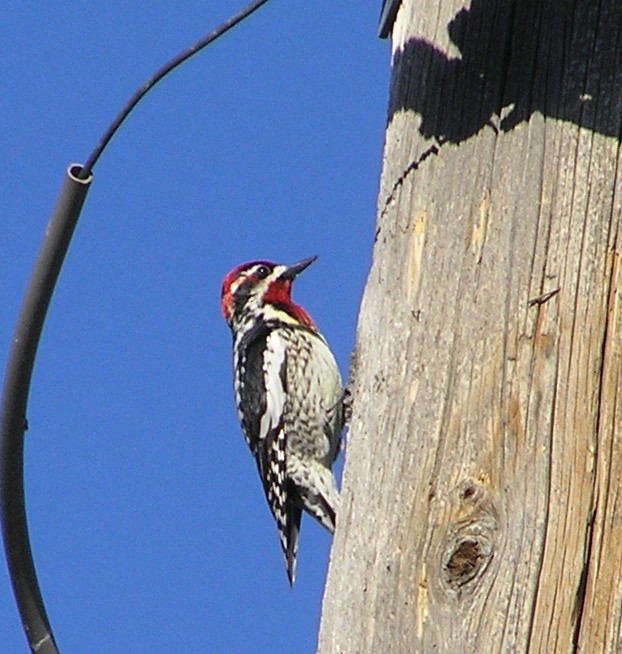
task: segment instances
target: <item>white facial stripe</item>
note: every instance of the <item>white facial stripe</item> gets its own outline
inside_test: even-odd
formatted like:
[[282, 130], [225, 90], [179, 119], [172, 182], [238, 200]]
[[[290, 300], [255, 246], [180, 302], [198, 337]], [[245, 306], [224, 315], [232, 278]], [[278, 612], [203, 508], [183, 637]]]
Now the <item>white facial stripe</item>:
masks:
[[230, 291], [231, 295], [235, 295], [236, 292], [241, 283], [245, 280], [245, 276], [240, 276], [233, 281], [230, 286]]

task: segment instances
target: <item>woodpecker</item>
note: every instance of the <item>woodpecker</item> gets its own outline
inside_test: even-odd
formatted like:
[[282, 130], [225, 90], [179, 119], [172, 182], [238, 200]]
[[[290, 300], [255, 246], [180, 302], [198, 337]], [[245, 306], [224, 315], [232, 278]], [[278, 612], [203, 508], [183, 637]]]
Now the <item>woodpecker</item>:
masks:
[[221, 297], [222, 313], [233, 334], [234, 390], [238, 415], [246, 441], [255, 459], [266, 497], [277, 526], [290, 586], [294, 583], [301, 515], [303, 509], [333, 534], [339, 499], [339, 493], [331, 467], [339, 452], [344, 418], [342, 382], [336, 361], [324, 338], [306, 310], [292, 301], [291, 295], [293, 280], [316, 260], [315, 256], [290, 266], [261, 261], [241, 264], [224, 278]]

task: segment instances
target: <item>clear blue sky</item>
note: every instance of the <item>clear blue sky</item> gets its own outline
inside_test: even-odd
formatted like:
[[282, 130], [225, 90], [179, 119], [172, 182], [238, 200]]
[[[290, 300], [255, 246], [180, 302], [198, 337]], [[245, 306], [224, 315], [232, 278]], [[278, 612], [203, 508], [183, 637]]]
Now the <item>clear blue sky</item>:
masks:
[[[390, 45], [375, 38], [381, 1], [316, 2], [273, 0], [256, 15], [166, 79], [140, 104], [101, 159], [47, 319], [31, 390], [26, 451], [27, 500], [33, 548], [46, 605], [62, 653], [178, 652], [307, 654], [314, 652], [331, 537], [309, 519], [303, 520], [296, 587], [289, 589], [277, 536], [252, 460], [242, 437], [232, 400], [230, 335], [219, 313], [220, 280], [236, 264], [259, 257], [290, 263], [316, 253], [321, 258], [298, 280], [294, 297], [308, 309], [330, 341], [345, 376], [354, 340], [358, 308], [370, 263], [388, 92]], [[207, 2], [7, 2], [1, 24], [0, 238], [5, 250], [0, 261], [0, 363], [3, 369], [23, 293], [67, 164], [84, 161], [106, 126], [130, 94], [160, 65], [240, 8], [246, 0]], [[27, 652], [4, 563], [0, 567], [0, 654]]]

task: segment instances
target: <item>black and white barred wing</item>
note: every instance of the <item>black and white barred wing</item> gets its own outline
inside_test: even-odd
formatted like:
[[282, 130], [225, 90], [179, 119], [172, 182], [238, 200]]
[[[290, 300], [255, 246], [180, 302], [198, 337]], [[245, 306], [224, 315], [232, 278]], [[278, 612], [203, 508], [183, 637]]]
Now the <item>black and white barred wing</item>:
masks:
[[267, 500], [276, 522], [282, 547], [286, 560], [288, 575], [290, 582], [294, 581], [298, 539], [301, 517], [301, 509], [292, 495], [294, 489], [287, 477], [287, 435], [284, 428], [284, 417], [287, 392], [286, 379], [287, 351], [285, 342], [277, 330], [271, 332], [267, 338], [264, 353], [263, 371], [266, 394], [265, 410], [259, 421], [259, 445], [257, 451], [257, 461]]

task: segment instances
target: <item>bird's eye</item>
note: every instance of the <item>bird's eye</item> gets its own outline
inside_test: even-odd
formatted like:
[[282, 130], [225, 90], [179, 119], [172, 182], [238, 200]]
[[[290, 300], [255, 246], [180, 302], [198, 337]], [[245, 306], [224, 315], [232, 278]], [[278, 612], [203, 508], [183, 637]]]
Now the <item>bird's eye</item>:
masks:
[[265, 278], [270, 274], [270, 270], [267, 266], [263, 265], [257, 269], [256, 274], [260, 279], [264, 279]]

